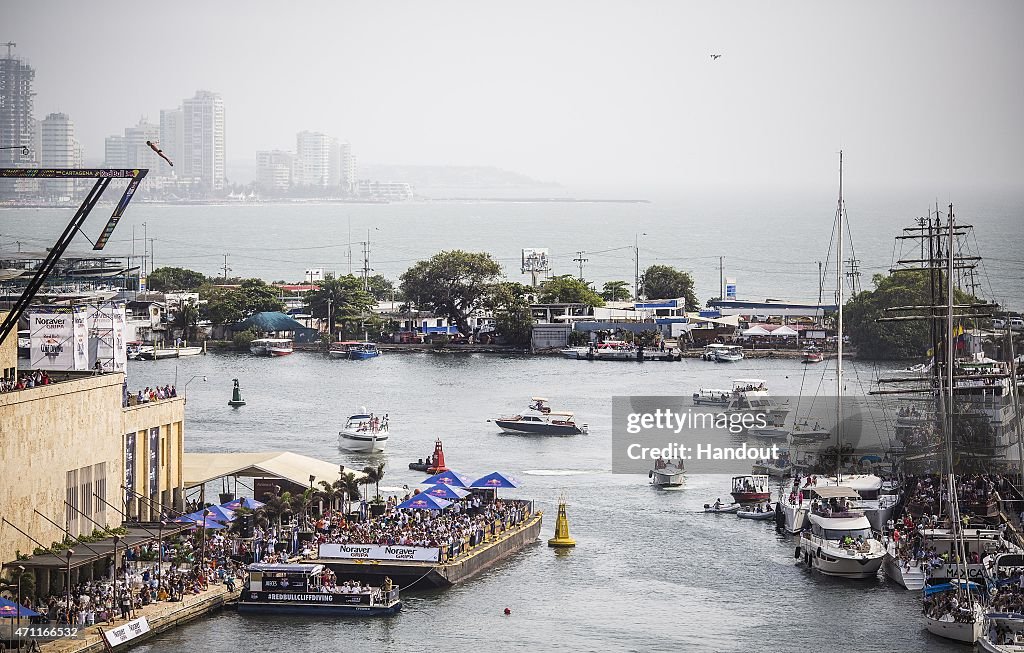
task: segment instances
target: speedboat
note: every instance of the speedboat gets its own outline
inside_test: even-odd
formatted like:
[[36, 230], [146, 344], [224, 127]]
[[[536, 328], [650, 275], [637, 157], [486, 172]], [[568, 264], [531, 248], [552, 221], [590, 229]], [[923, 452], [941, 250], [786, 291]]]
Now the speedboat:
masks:
[[724, 504], [717, 502], [714, 504], [704, 504], [704, 513], [723, 514], [734, 514], [738, 512], [741, 506], [738, 504]]
[[818, 363], [824, 361], [824, 355], [822, 351], [816, 347], [812, 346], [803, 350], [802, 355], [802, 362], [806, 364]]
[[728, 363], [741, 361], [744, 357], [742, 347], [737, 345], [725, 345], [715, 350], [714, 361], [720, 363]]
[[659, 458], [655, 461], [653, 469], [649, 471], [649, 476], [652, 486], [657, 488], [678, 487], [683, 484], [685, 471], [684, 464], [682, 460], [675, 463]]
[[587, 359], [587, 354], [590, 349], [589, 347], [581, 346], [575, 346], [573, 347], [568, 347], [560, 351], [563, 357], [570, 359]]
[[348, 451], [364, 453], [375, 453], [382, 452], [386, 447], [389, 437], [389, 426], [387, 413], [382, 418], [366, 411], [364, 406], [363, 412], [350, 416], [346, 422], [345, 426], [339, 433], [339, 446]]
[[[870, 578], [876, 576], [886, 554], [882, 544], [876, 539], [867, 518], [846, 499], [859, 498], [855, 491], [842, 487], [818, 488], [819, 495], [829, 500], [829, 504], [819, 504], [818, 509], [808, 514], [811, 530], [802, 532], [796, 554], [809, 567], [830, 576], [849, 578]], [[830, 510], [825, 505], [836, 507]]]
[[701, 388], [692, 395], [693, 404], [698, 406], [702, 405], [723, 406], [728, 406], [730, 399], [730, 392], [720, 389], [707, 389]]
[[379, 356], [380, 352], [375, 343], [369, 342], [348, 341], [336, 343], [338, 344], [330, 349], [329, 354], [332, 358], [340, 358], [352, 360], [363, 360]]
[[748, 503], [764, 501], [770, 499], [770, 493], [768, 475], [744, 475], [732, 477], [732, 488], [731, 495], [736, 503]]
[[250, 344], [250, 352], [255, 355], [264, 356], [283, 356], [293, 353], [293, 340], [285, 338], [263, 338], [259, 339], [254, 339]]
[[518, 415], [490, 420], [499, 426], [503, 432], [513, 434], [568, 436], [583, 434], [588, 432], [587, 424], [577, 425], [574, 419], [574, 414], [569, 412], [550, 411], [539, 415]]

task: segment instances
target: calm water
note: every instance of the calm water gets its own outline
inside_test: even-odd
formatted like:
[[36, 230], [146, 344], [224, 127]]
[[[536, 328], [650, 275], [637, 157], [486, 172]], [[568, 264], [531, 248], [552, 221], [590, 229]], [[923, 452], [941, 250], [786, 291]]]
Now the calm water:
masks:
[[[723, 387], [734, 377], [767, 378], [775, 394], [796, 394], [804, 367], [796, 361], [746, 361], [733, 367], [686, 360], [680, 363], [588, 363], [560, 359], [436, 354], [391, 354], [366, 362], [337, 361], [299, 352], [282, 360], [223, 353], [174, 361], [130, 363], [130, 387], [178, 380], [178, 390], [195, 375], [207, 375], [188, 385], [187, 451], [290, 450], [359, 468], [369, 460], [337, 451], [337, 430], [345, 415], [361, 406], [391, 415], [392, 434], [385, 485], [416, 484], [422, 476], [405, 468], [409, 461], [429, 454], [435, 437], [443, 438], [449, 466], [472, 474], [503, 470], [524, 481], [516, 496], [535, 498], [546, 514], [542, 537], [550, 537], [558, 496], [567, 495], [576, 550], [556, 553], [541, 542], [468, 582], [448, 590], [406, 594], [404, 611], [394, 618], [363, 621], [253, 617], [226, 612], [165, 634], [139, 649], [143, 651], [317, 651], [454, 649], [531, 651], [561, 646], [568, 650], [678, 651], [683, 650], [772, 651], [846, 650], [855, 645], [859, 651], [950, 651], [965, 650], [927, 635], [919, 619], [920, 597], [885, 580], [854, 582], [830, 579], [798, 567], [793, 560], [794, 543], [767, 524], [700, 512], [703, 504], [728, 493], [727, 476], [691, 476], [681, 491], [653, 491], [646, 477], [610, 474], [610, 397], [617, 394], [683, 394], [701, 385]], [[535, 438], [499, 435], [486, 419], [523, 408], [529, 395], [551, 397], [554, 407], [571, 409], [590, 426], [590, 435], [571, 438]], [[233, 378], [239, 377], [248, 405], [236, 411], [226, 406]], [[850, 371], [850, 379], [873, 377], [873, 370], [863, 367]]]
[[[206, 206], [130, 205], [105, 251], [122, 257], [131, 254], [134, 228], [136, 254], [142, 256], [144, 234], [155, 241], [151, 250], [156, 266], [172, 265], [192, 268], [208, 274], [221, 274], [226, 253], [231, 274], [296, 282], [310, 266], [348, 273], [349, 228], [354, 271], [363, 267], [360, 241], [371, 240], [370, 266], [393, 280], [413, 264], [443, 249], [459, 248], [492, 253], [512, 280], [529, 281], [519, 270], [521, 248], [550, 248], [554, 274], [578, 274], [577, 251], [585, 251], [584, 277], [599, 284], [609, 280], [634, 280], [633, 243], [639, 244], [641, 269], [658, 262], [693, 272], [700, 301], [719, 294], [719, 256], [725, 256], [725, 276], [736, 278], [741, 298], [818, 299], [818, 261], [828, 261], [836, 192], [831, 188], [803, 194], [734, 193], [728, 196], [679, 198], [642, 204], [576, 203], [497, 203], [447, 202], [376, 205], [276, 204]], [[958, 220], [977, 226], [977, 247], [986, 260], [978, 276], [979, 292], [1024, 311], [1024, 260], [1021, 256], [1024, 197], [943, 197], [939, 203], [957, 202]], [[848, 189], [847, 202], [854, 252], [847, 246], [845, 258], [859, 258], [862, 285], [869, 288], [871, 275], [889, 270], [894, 257], [893, 238], [936, 200], [915, 193], [859, 194]], [[17, 239], [25, 250], [49, 247], [72, 215], [70, 209], [0, 210], [0, 251], [15, 251]], [[83, 230], [94, 240], [109, 214], [109, 208], [96, 209]], [[77, 251], [91, 251], [91, 243], [80, 235], [76, 241]], [[826, 288], [834, 287], [832, 268], [828, 263]]]

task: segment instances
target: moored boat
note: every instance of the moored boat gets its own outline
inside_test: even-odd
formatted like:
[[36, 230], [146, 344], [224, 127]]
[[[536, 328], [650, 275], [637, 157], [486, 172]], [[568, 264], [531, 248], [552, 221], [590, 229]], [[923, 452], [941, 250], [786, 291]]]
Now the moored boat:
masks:
[[693, 404], [698, 406], [702, 405], [723, 406], [728, 406], [730, 399], [730, 392], [722, 389], [710, 389], [700, 388], [698, 391], [693, 393], [692, 398]]
[[704, 504], [704, 513], [721, 514], [735, 514], [740, 510], [741, 506], [738, 504], [724, 504], [717, 501], [713, 504]]
[[332, 358], [341, 358], [351, 360], [365, 360], [379, 356], [380, 352], [375, 343], [370, 342], [352, 341], [338, 342], [330, 349], [329, 354]]
[[263, 338], [259, 339], [254, 339], [250, 344], [250, 352], [255, 355], [266, 356], [284, 356], [293, 353], [293, 340], [286, 338]]
[[386, 579], [380, 587], [372, 587], [353, 582], [338, 584], [333, 581], [333, 574], [321, 564], [253, 564], [248, 567], [247, 578], [238, 602], [238, 610], [243, 613], [300, 614], [322, 615], [326, 614], [371, 616], [391, 614], [401, 611], [402, 605], [399, 596], [399, 588]]
[[824, 361], [824, 354], [820, 349], [814, 346], [811, 346], [803, 350], [802, 355], [802, 362], [806, 364], [818, 363]]
[[775, 518], [775, 512], [770, 507], [759, 505], [754, 509], [742, 509], [737, 511], [736, 514], [738, 518], [751, 520], [769, 520]]
[[203, 351], [202, 347], [197, 347], [193, 346], [187, 347], [179, 347], [167, 348], [140, 346], [137, 351], [135, 358], [139, 360], [158, 360], [197, 355], [201, 354]]
[[736, 503], [749, 503], [769, 500], [770, 496], [769, 482], [767, 475], [745, 475], [732, 477], [732, 488], [731, 495]]
[[984, 625], [984, 611], [980, 596], [981, 586], [976, 583], [968, 581], [955, 581], [957, 582], [928, 586], [924, 590], [925, 598], [923, 608], [926, 629], [932, 634], [963, 643], [974, 644], [981, 638]]
[[[829, 576], [857, 579], [876, 577], [885, 556], [884, 547], [874, 536], [867, 518], [846, 500], [858, 497], [854, 491], [842, 487], [828, 488], [829, 509], [819, 505], [818, 510], [808, 514], [811, 529], [801, 533], [797, 554], [807, 566]], [[819, 488], [820, 495], [826, 488]]]

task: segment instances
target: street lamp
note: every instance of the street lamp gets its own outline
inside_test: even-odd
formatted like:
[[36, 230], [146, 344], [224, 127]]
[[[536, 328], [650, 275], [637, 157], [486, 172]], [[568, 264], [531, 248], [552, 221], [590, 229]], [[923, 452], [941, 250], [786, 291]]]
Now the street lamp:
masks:
[[66, 570], [65, 595], [65, 608], [68, 625], [71, 625], [71, 589], [70, 585], [71, 575], [71, 559], [74, 554], [74, 550], [70, 548], [66, 550], [67, 566]]
[[31, 153], [27, 145], [14, 145], [12, 146], [4, 146], [0, 147], [0, 150], [13, 150], [20, 149], [23, 156], [27, 156]]
[[159, 525], [158, 546], [158, 568], [157, 572], [158, 578], [158, 585], [157, 594], [158, 598], [162, 589], [162, 567], [163, 559], [162, 536], [163, 529], [166, 523], [166, 521], [162, 518]]
[[639, 255], [638, 240], [640, 235], [647, 236], [646, 232], [636, 232], [634, 242], [635, 266], [635, 284], [634, 288], [636, 301], [640, 301], [640, 276]]
[[187, 405], [187, 388], [189, 384], [198, 378], [201, 378], [203, 382], [207, 382], [207, 375], [195, 375], [189, 379], [185, 384], [183, 388], [183, 393], [184, 401]]

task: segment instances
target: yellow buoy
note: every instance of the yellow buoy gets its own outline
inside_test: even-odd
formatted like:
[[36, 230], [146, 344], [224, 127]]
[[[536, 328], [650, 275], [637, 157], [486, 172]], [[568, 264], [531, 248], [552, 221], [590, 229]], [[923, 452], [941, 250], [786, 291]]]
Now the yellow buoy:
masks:
[[566, 503], [564, 499], [560, 499], [558, 513], [555, 526], [555, 536], [547, 541], [550, 547], [561, 548], [568, 548], [576, 546], [575, 540], [570, 537], [569, 528], [566, 511]]

